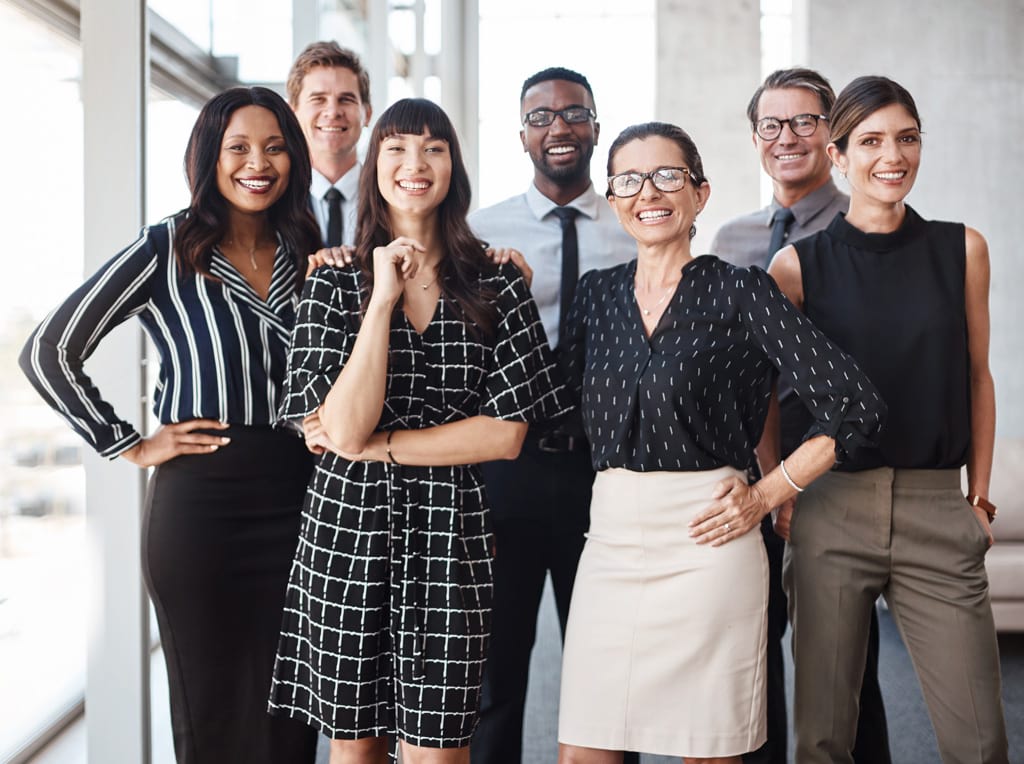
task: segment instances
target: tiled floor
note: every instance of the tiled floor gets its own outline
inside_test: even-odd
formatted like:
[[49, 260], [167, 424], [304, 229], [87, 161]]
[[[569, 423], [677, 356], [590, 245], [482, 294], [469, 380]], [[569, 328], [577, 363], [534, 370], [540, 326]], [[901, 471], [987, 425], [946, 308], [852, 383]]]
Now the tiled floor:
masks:
[[[939, 761], [932, 732], [910, 662], [891, 617], [883, 610], [880, 619], [882, 638], [880, 676], [888, 712], [893, 759], [897, 764], [934, 764]], [[556, 764], [557, 709], [560, 672], [558, 627], [549, 590], [542, 611], [533, 659], [524, 734], [524, 764]], [[1024, 634], [1000, 636], [1004, 696], [1010, 739], [1011, 764], [1024, 764]], [[153, 732], [154, 764], [173, 764], [169, 719], [166, 709], [166, 682], [161, 655], [156, 653], [153, 663]], [[32, 760], [31, 764], [86, 764], [85, 723], [80, 720], [72, 725], [41, 754]], [[642, 756], [642, 764], [676, 764], [678, 760], [664, 757]], [[327, 749], [322, 745], [317, 764], [327, 764]]]

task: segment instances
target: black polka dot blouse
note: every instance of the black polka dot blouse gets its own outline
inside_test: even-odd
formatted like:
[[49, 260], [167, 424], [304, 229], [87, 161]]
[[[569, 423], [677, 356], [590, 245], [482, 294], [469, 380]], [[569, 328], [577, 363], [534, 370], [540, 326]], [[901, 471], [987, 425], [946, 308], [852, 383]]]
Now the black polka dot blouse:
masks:
[[836, 457], [840, 461], [856, 447], [876, 444], [887, 411], [876, 390], [854, 362], [823, 335], [784, 296], [767, 273], [757, 267], [745, 270], [708, 254], [685, 264], [678, 287], [649, 339], [634, 294], [636, 260], [616, 267], [584, 274], [567, 321], [568, 338], [560, 358], [581, 407], [595, 470], [616, 467], [639, 471], [702, 471], [729, 465], [744, 470], [754, 465], [754, 449], [762, 434], [773, 383], [780, 373], [788, 380], [815, 419], [804, 439], [823, 434], [836, 438]]

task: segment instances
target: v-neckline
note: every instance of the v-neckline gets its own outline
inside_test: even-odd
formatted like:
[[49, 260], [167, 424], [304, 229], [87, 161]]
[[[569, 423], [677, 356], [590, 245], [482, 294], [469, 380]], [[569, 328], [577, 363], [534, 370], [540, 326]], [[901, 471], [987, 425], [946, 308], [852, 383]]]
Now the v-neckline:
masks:
[[440, 293], [435, 301], [434, 308], [431, 314], [430, 318], [421, 330], [416, 326], [405, 310], [404, 301], [401, 310], [404, 320], [408, 326], [417, 336], [422, 338], [430, 328], [438, 319], [442, 301], [442, 297]]
[[675, 286], [650, 334], [647, 333], [647, 328], [643, 319], [643, 311], [638, 301], [634, 290], [637, 265], [637, 260], [632, 260], [632, 267], [629, 271], [625, 286], [627, 300], [632, 306], [632, 314], [639, 327], [642, 336], [647, 344], [652, 347], [667, 313], [677, 298], [686, 276], [686, 271], [697, 261], [698, 257], [694, 257], [680, 268], [680, 278]]
[[243, 271], [218, 247], [215, 250], [222, 260], [234, 270], [238, 275], [245, 286], [260, 303], [270, 308], [270, 298], [273, 293], [274, 281], [274, 277], [278, 260], [278, 255], [280, 251], [280, 243], [275, 249], [274, 257], [271, 263], [270, 272], [270, 279], [267, 285], [267, 292], [265, 296], [260, 293], [253, 285]]

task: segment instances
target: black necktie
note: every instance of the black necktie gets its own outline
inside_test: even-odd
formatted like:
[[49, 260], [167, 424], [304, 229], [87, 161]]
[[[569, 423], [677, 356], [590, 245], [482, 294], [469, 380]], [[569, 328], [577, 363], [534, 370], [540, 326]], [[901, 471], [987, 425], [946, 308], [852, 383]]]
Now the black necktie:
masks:
[[579, 274], [578, 249], [578, 242], [575, 219], [579, 213], [576, 209], [569, 207], [557, 207], [551, 211], [559, 220], [562, 231], [562, 258], [559, 315], [559, 345], [561, 345], [566, 326], [566, 319], [571, 306]]
[[785, 241], [788, 230], [795, 217], [791, 209], [785, 207], [781, 207], [776, 210], [772, 219], [772, 226], [771, 237], [767, 255], [764, 265], [766, 269], [771, 259], [779, 249], [781, 249]]
[[328, 203], [327, 246], [336, 247], [342, 245], [343, 229], [342, 206], [343, 197], [342, 193], [336, 188], [332, 186], [326, 193], [324, 197]]

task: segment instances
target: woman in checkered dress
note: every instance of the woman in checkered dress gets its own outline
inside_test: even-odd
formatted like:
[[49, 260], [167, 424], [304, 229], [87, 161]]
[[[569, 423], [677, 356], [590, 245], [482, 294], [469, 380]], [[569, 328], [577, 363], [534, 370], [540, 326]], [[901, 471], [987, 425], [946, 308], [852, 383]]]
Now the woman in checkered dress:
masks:
[[468, 745], [475, 726], [491, 609], [491, 538], [486, 497], [474, 463], [517, 456], [529, 422], [555, 418], [569, 407], [534, 304], [520, 272], [511, 265], [492, 266], [465, 221], [471, 193], [454, 130], [441, 109], [427, 100], [406, 99], [387, 109], [374, 127], [360, 184], [358, 244], [354, 266], [318, 269], [307, 282], [295, 324], [283, 418], [304, 418], [308, 441], [326, 448], [308, 490], [301, 534], [291, 574], [270, 702], [271, 712], [300, 718], [332, 738], [331, 761], [380, 761], [386, 757], [388, 733], [398, 733], [405, 761], [468, 762]]

